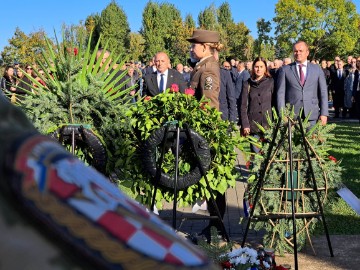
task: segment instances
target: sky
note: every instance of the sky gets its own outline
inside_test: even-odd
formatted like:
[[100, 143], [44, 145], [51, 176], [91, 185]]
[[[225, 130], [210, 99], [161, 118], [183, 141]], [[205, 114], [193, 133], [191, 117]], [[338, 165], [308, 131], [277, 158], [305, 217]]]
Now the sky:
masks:
[[[0, 27], [0, 53], [8, 44], [8, 40], [13, 37], [16, 27], [19, 27], [26, 35], [43, 29], [49, 37], [54, 37], [54, 29], [57, 34], [61, 34], [61, 28], [63, 24], [70, 25], [77, 24], [81, 21], [85, 21], [86, 17], [92, 14], [100, 14], [112, 0], [60, 0], [56, 1], [46, 0], [40, 0], [24, 1], [20, 0], [1, 6]], [[275, 15], [275, 5], [279, 0], [228, 0], [235, 23], [242, 22], [250, 29], [252, 37], [257, 38], [256, 20], [263, 18], [267, 21], [272, 19]], [[116, 2], [124, 11], [126, 15], [132, 32], [138, 32], [141, 27], [143, 10], [149, 0], [116, 0]], [[191, 14], [196, 22], [199, 12], [213, 4], [218, 8], [225, 0], [166, 0], [162, 1], [153, 1], [160, 3], [166, 2], [174, 4], [180, 11], [183, 18], [188, 14]], [[353, 0], [357, 8], [358, 13], [360, 13], [360, 0]]]
[[[63, 0], [59, 1], [39, 0], [33, 0], [31, 1], [19, 1], [11, 2], [11, 4], [1, 5], [0, 28], [0, 53], [8, 44], [8, 40], [13, 37], [17, 26], [27, 35], [31, 33], [43, 30], [47, 33], [49, 37], [54, 37], [54, 28], [57, 33], [61, 33], [61, 26], [65, 23], [66, 25], [77, 24], [81, 21], [85, 21], [86, 17], [92, 14], [100, 14], [112, 0]], [[227, 0], [230, 6], [234, 21], [237, 22], [244, 22], [246, 26], [250, 29], [253, 37], [257, 37], [256, 21], [261, 18], [267, 20], [271, 20], [274, 16], [275, 5], [278, 0]], [[226, 0], [165, 0], [163, 1], [153, 1], [153, 2], [174, 4], [180, 11], [183, 18], [188, 14], [191, 14], [196, 22], [199, 12], [210, 6], [213, 3], [217, 8]], [[116, 0], [116, 2], [124, 11], [126, 15], [132, 32], [139, 32], [142, 22], [142, 12], [149, 0]]]

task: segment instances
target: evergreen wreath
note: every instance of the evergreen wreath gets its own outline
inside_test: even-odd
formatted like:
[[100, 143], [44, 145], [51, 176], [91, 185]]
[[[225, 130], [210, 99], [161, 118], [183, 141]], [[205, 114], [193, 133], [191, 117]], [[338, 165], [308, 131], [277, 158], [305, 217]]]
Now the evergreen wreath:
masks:
[[[129, 93], [134, 87], [122, 90], [127, 81], [117, 84], [126, 73], [119, 70], [124, 63], [116, 64], [119, 58], [111, 54], [100, 68], [100, 61], [96, 61], [96, 56], [101, 40], [100, 36], [94, 49], [91, 48], [91, 36], [81, 36], [75, 40], [76, 31], [65, 34], [63, 30], [63, 42], [56, 41], [55, 47], [46, 36], [46, 40], [49, 56], [42, 55], [44, 60], [38, 60], [37, 65], [44, 70], [45, 74], [41, 75], [35, 70], [41, 82], [33, 78], [24, 72], [31, 82], [34, 92], [27, 92], [25, 99], [17, 101], [17, 105], [21, 107], [37, 129], [44, 134], [54, 134], [59, 138], [60, 134], [55, 132], [67, 125], [79, 125], [87, 128], [92, 135], [98, 137], [98, 141], [84, 139], [88, 146], [78, 147], [75, 154], [86, 162], [93, 165], [106, 166], [105, 168], [97, 168], [102, 172], [108, 174], [114, 170], [114, 163], [113, 154], [116, 150], [116, 139], [121, 139], [121, 133], [113, 127], [115, 122], [121, 123], [123, 131], [130, 127], [126, 119], [125, 113], [129, 106]], [[103, 162], [102, 158], [96, 155], [100, 153], [98, 144], [99, 140], [106, 149], [107, 162]], [[99, 58], [102, 58], [106, 50], [108, 42], [107, 41]], [[108, 70], [104, 70], [106, 66], [110, 66]], [[89, 145], [90, 140], [94, 143]]]
[[[195, 91], [191, 89], [184, 94], [179, 92], [176, 84], [172, 88], [154, 97], [145, 97], [142, 102], [139, 102], [128, 111], [127, 115], [131, 120], [131, 125], [133, 129], [131, 133], [124, 131], [122, 136], [126, 139], [121, 141], [116, 154], [117, 160], [116, 164], [120, 185], [131, 188], [136, 199], [145, 205], [150, 205], [154, 188], [151, 175], [143, 170], [142, 148], [144, 143], [154, 131], [159, 130], [168, 122], [177, 121], [180, 128], [183, 128], [185, 123], [193, 130], [206, 140], [210, 148], [211, 162], [206, 176], [210, 183], [210, 187], [215, 195], [224, 193], [228, 188], [235, 186], [235, 181], [239, 176], [234, 167], [237, 155], [235, 148], [242, 150], [247, 139], [241, 137], [234, 123], [221, 120], [219, 111], [209, 106], [206, 100], [197, 101], [191, 94]], [[205, 178], [201, 177], [200, 181], [178, 192], [178, 203], [185, 206], [194, 204], [198, 198], [210, 198], [210, 194], [207, 188]], [[162, 209], [163, 200], [172, 203], [174, 196], [172, 188], [157, 188], [155, 200], [157, 209]], [[195, 160], [186, 156], [187, 150], [179, 157], [179, 177], [186, 175], [194, 168]], [[175, 157], [170, 148], [165, 154], [161, 169], [166, 174], [173, 175], [175, 168]], [[119, 124], [116, 128], [122, 129]]]
[[[281, 255], [285, 252], [293, 252], [293, 226], [291, 218], [273, 218], [275, 215], [282, 216], [287, 213], [291, 217], [291, 196], [289, 180], [289, 145], [287, 139], [283, 140], [284, 136], [287, 136], [288, 129], [287, 120], [296, 123], [294, 112], [288, 106], [282, 113], [282, 121], [273, 145], [270, 145], [279, 117], [273, 109], [273, 122], [268, 118], [269, 129], [265, 129], [259, 125], [258, 126], [265, 136], [261, 139], [261, 155], [255, 155], [252, 161], [252, 166], [248, 180], [248, 185], [245, 197], [251, 209], [260, 175], [264, 175], [262, 190], [253, 213], [254, 217], [264, 217], [252, 222], [250, 226], [256, 230], [266, 230], [263, 240], [265, 246], [275, 248]], [[306, 140], [304, 143], [298, 124], [293, 124], [291, 128], [292, 136], [292, 145], [294, 176], [295, 200], [297, 213], [319, 213], [319, 207], [310, 172], [304, 145], [305, 143], [309, 146], [312, 166], [314, 173], [322, 204], [325, 204], [329, 196], [334, 196], [332, 190], [341, 180], [341, 171], [340, 162], [328, 154], [330, 147], [327, 140], [334, 135], [330, 132], [335, 128], [335, 124], [328, 124], [324, 126], [318, 123], [309, 130], [308, 117], [303, 122]], [[296, 218], [297, 238], [298, 251], [303, 248], [307, 239], [311, 241], [310, 237], [314, 231], [317, 219], [313, 218]], [[266, 168], [264, 162], [270, 147], [272, 147], [271, 159]]]
[[[153, 132], [144, 143], [142, 147], [141, 146], [140, 156], [144, 170], [151, 176], [154, 184], [158, 184], [165, 188], [174, 189], [175, 183], [175, 176], [164, 172], [161, 172], [157, 180], [157, 174], [159, 154], [161, 154], [163, 148], [165, 152], [170, 151], [176, 156], [177, 132], [177, 128], [173, 123], [169, 123], [167, 127], [163, 126]], [[205, 139], [193, 130], [189, 129], [189, 139], [187, 136], [186, 130], [180, 130], [178, 151], [179, 155], [184, 157], [184, 161], [189, 163], [192, 168], [189, 173], [179, 177], [176, 182], [177, 183], [176, 190], [182, 190], [197, 183], [202, 178], [200, 165], [204, 171], [207, 171], [211, 162], [211, 158], [210, 149]], [[197, 161], [196, 155], [200, 158], [201, 164]], [[195, 149], [196, 153], [193, 152], [192, 145]]]

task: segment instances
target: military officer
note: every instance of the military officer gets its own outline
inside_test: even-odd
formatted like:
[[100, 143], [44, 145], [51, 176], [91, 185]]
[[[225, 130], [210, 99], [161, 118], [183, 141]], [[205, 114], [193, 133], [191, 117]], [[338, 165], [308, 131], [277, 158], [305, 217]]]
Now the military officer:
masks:
[[199, 101], [204, 96], [211, 101], [209, 105], [219, 110], [220, 75], [220, 67], [213, 55], [215, 50], [219, 51], [223, 48], [223, 44], [219, 43], [219, 33], [215, 31], [204, 30], [200, 29], [194, 29], [192, 37], [188, 38], [187, 40], [192, 43], [190, 51], [190, 56], [196, 61], [198, 61], [194, 68], [193, 72], [191, 74], [190, 85], [195, 91], [195, 96]]

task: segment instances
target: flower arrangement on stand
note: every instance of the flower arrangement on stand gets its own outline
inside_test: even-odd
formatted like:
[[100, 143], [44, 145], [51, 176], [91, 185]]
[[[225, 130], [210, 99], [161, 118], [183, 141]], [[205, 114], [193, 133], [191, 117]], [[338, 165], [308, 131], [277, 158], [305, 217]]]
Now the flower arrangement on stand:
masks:
[[[320, 211], [317, 191], [320, 198], [320, 202], [323, 206], [328, 199], [335, 195], [334, 188], [341, 182], [341, 162], [329, 155], [330, 146], [327, 139], [334, 135], [330, 132], [335, 128], [335, 124], [320, 125], [319, 123], [310, 128], [306, 118], [303, 122], [304, 132], [304, 138], [293, 111], [288, 106], [280, 117], [274, 112], [274, 121], [269, 121], [269, 129], [258, 126], [264, 132], [264, 139], [261, 145], [262, 155], [255, 155], [251, 162], [251, 169], [248, 180], [248, 188], [245, 196], [251, 209], [254, 204], [254, 198], [259, 186], [260, 175], [263, 175], [261, 191], [260, 195], [253, 210], [253, 215], [257, 217], [257, 221], [250, 224], [256, 230], [266, 230], [263, 240], [264, 245], [273, 248], [280, 254], [294, 251], [293, 223], [291, 219], [281, 218], [286, 215], [291, 216], [291, 202], [294, 195], [295, 203], [295, 213], [309, 213], [309, 218], [307, 216], [296, 218], [297, 240], [297, 249], [301, 250], [309, 239], [316, 227], [317, 219], [311, 215]], [[288, 135], [291, 131], [292, 144], [293, 170], [292, 178], [295, 192], [291, 193], [290, 185], [291, 181]], [[273, 144], [271, 145], [279, 117], [281, 122]], [[310, 169], [309, 160], [304, 146], [305, 142], [308, 148], [311, 164]], [[269, 163], [264, 164], [265, 158], [270, 153]], [[317, 189], [314, 188], [313, 176], [316, 182]], [[287, 120], [291, 122], [290, 131]]]
[[[124, 90], [124, 86], [127, 81], [120, 83], [126, 72], [121, 72], [122, 63], [115, 65], [121, 56], [110, 55], [101, 67], [100, 62], [96, 60], [97, 51], [102, 40], [98, 39], [95, 49], [91, 48], [92, 36], [81, 35], [78, 41], [73, 38], [78, 32], [74, 31], [67, 35], [63, 34], [63, 39], [60, 43], [57, 38], [54, 46], [48, 38], [46, 38], [49, 54], [40, 58], [36, 64], [45, 71], [43, 75], [34, 70], [40, 79], [36, 80], [24, 72], [32, 84], [30, 86], [37, 91], [27, 93], [25, 99], [17, 101], [17, 105], [21, 107], [37, 129], [44, 134], [53, 134], [62, 127], [72, 125], [87, 127], [95, 134], [107, 150], [107, 162], [102, 171], [107, 174], [112, 173], [114, 161], [112, 154], [115, 150], [114, 138], [121, 139], [121, 134], [113, 127], [114, 122], [121, 123], [124, 129], [128, 128], [125, 112], [129, 106], [128, 98], [131, 88]], [[95, 159], [88, 147], [83, 148], [78, 143], [74, 154], [89, 164]], [[105, 46], [100, 57], [104, 55], [108, 41]]]
[[[236, 179], [240, 177], [233, 166], [237, 156], [235, 148], [242, 150], [246, 139], [241, 137], [234, 123], [221, 120], [220, 112], [209, 106], [206, 100], [199, 101], [195, 98], [193, 89], [187, 89], [184, 93], [180, 93], [177, 85], [172, 85], [170, 89], [153, 97], [147, 97], [130, 108], [126, 116], [131, 119], [132, 133], [125, 131], [121, 133], [125, 139], [118, 143], [117, 162], [119, 185], [131, 188], [136, 199], [145, 205], [150, 205], [154, 190], [151, 176], [144, 172], [141, 155], [142, 146], [152, 134], [170, 122], [177, 122], [181, 129], [186, 124], [206, 141], [210, 147], [211, 163], [206, 175], [214, 194], [222, 194], [230, 187], [234, 186]], [[198, 182], [178, 192], [179, 205], [193, 205], [197, 199], [211, 198], [205, 180], [203, 176]], [[187, 175], [193, 168], [196, 161], [185, 151], [181, 151], [179, 161], [179, 177]], [[156, 194], [156, 207], [161, 210], [163, 201], [172, 202], [174, 197], [173, 189], [159, 188]], [[169, 151], [165, 155], [162, 165], [162, 172], [172, 176], [175, 168], [175, 158], [173, 152]], [[115, 128], [123, 129], [119, 124]]]

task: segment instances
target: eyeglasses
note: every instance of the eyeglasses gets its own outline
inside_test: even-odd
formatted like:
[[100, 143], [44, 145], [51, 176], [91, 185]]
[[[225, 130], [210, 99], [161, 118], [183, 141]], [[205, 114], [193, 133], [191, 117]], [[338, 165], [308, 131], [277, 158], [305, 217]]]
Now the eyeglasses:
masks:
[[224, 68], [230, 68], [230, 66], [224, 66]]
[[27, 67], [26, 70], [32, 70], [32, 68], [31, 67]]

